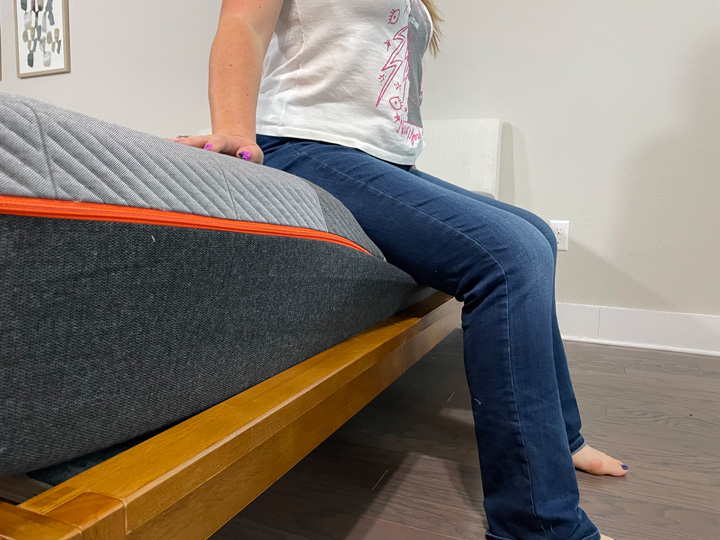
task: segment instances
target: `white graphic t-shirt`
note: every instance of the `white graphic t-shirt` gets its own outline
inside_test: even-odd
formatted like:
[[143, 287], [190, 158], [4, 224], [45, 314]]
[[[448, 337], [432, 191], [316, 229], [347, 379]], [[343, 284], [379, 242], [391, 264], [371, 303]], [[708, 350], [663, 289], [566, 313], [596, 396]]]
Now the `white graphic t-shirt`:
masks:
[[265, 59], [257, 113], [257, 130], [259, 134], [319, 140], [357, 148], [381, 159], [400, 164], [413, 164], [423, 148], [421, 115], [422, 91], [422, 58], [429, 44], [432, 33], [431, 19], [421, 0], [286, 0], [283, 7]]

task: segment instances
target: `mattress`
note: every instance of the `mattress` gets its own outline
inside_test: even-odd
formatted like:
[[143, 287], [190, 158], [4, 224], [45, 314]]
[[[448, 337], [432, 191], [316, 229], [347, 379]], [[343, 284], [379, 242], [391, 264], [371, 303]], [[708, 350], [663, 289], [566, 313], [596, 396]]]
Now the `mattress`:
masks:
[[146, 436], [202, 411], [310, 357], [432, 293], [388, 262], [341, 203], [322, 189], [292, 175], [230, 157], [185, 146], [23, 97], [0, 94], [0, 434], [0, 477], [60, 463]]

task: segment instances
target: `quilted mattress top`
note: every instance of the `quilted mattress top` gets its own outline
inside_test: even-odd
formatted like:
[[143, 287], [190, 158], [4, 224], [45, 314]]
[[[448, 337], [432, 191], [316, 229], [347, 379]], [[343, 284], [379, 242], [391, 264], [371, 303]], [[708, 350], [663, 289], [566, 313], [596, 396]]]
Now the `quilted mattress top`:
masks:
[[0, 197], [12, 201], [11, 197], [101, 204], [179, 213], [240, 222], [276, 225], [337, 235], [361, 247], [371, 254], [384, 259], [382, 253], [365, 234], [348, 210], [330, 194], [318, 187], [290, 174], [228, 156], [189, 147], [27, 98], [0, 93]]

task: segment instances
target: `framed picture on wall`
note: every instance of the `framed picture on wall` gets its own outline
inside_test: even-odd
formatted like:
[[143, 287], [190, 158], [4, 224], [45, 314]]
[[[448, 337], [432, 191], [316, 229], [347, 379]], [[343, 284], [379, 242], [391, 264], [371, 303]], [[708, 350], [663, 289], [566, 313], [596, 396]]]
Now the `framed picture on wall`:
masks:
[[22, 78], [36, 76], [70, 72], [69, 20], [68, 0], [13, 0], [15, 8], [15, 19], [17, 54], [17, 63], [18, 77]]

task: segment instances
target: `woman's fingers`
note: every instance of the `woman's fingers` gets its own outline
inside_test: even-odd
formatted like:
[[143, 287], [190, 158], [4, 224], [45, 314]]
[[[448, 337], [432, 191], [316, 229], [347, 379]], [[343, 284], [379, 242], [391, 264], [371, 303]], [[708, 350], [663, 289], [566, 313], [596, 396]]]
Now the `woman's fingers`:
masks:
[[219, 153], [234, 154], [237, 147], [237, 143], [234, 139], [236, 138], [222, 135], [211, 135], [207, 136], [194, 137], [191, 139], [199, 139], [196, 143], [193, 141], [192, 145], [210, 151]]
[[258, 164], [263, 164], [264, 155], [262, 151], [257, 144], [252, 144], [247, 144], [241, 147], [236, 153], [236, 157], [245, 161], [251, 161]]
[[234, 150], [232, 143], [232, 137], [221, 135], [204, 135], [200, 136], [179, 136], [169, 140], [186, 145], [215, 152], [233, 154]]
[[180, 143], [185, 145], [199, 148], [203, 148], [208, 142], [209, 136], [179, 136], [168, 140]]
[[236, 157], [245, 161], [251, 161], [262, 165], [264, 156], [262, 151], [256, 143], [251, 139], [235, 135], [213, 134], [215, 135], [193, 136], [180, 136], [168, 140], [214, 152], [227, 154]]

